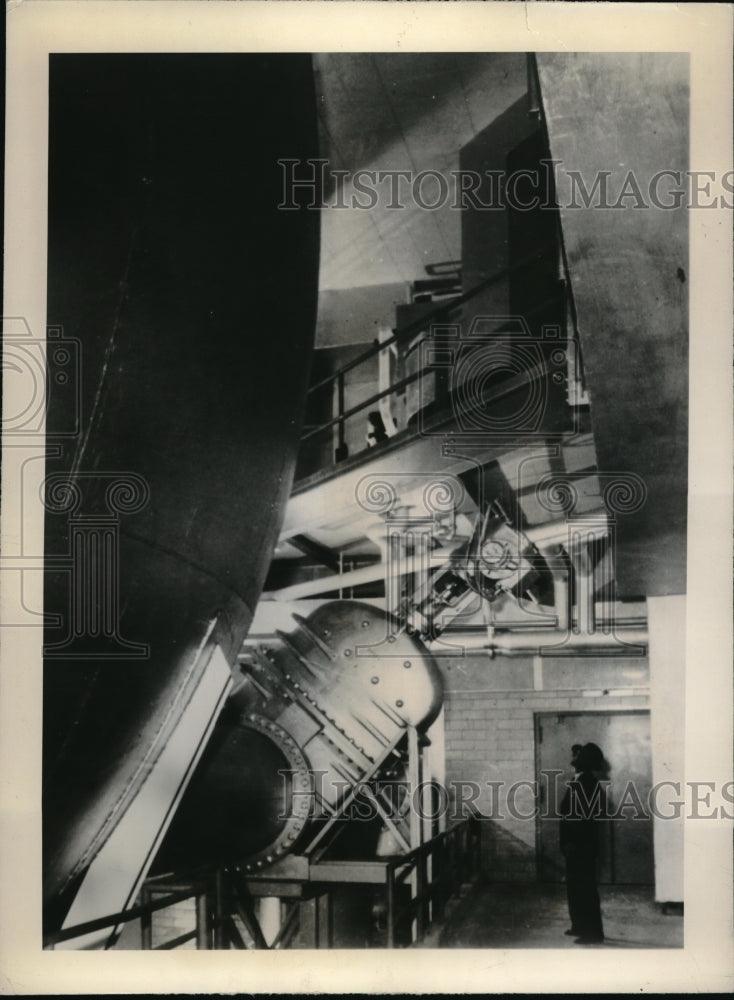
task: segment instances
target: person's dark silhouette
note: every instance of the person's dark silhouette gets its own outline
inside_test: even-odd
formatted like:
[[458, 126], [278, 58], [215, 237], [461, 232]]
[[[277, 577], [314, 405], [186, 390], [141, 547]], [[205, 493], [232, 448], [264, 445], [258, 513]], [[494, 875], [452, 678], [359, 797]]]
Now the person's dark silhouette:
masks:
[[592, 742], [581, 746], [577, 744], [572, 748], [572, 764], [577, 774], [568, 787], [561, 804], [560, 847], [566, 863], [566, 881], [571, 928], [565, 933], [575, 935], [575, 944], [599, 944], [604, 938], [597, 882], [597, 861], [599, 853], [599, 831], [600, 819], [604, 814], [603, 791], [598, 778], [598, 772], [603, 771], [606, 763], [599, 747]]
[[388, 439], [388, 434], [382, 417], [379, 411], [372, 411], [368, 413], [368, 421], [367, 444], [371, 447]]

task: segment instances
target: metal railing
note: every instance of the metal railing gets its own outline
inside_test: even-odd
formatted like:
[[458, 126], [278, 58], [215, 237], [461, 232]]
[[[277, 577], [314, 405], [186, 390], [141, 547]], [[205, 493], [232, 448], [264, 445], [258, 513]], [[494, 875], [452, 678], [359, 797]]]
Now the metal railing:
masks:
[[[197, 916], [199, 912], [199, 900], [203, 894], [201, 886], [190, 885], [175, 891], [165, 889], [163, 898], [154, 899], [152, 895], [146, 898], [146, 887], [141, 894], [141, 903], [122, 911], [45, 934], [43, 940], [44, 948], [52, 948], [57, 944], [75, 939], [102, 930], [115, 928], [132, 920], [141, 919], [141, 948], [151, 947], [150, 940], [151, 915], [156, 911], [168, 908], [176, 904], [193, 897], [197, 899]], [[184, 938], [188, 940], [199, 936], [199, 927]], [[184, 942], [179, 940], [158, 947], [175, 947]]]
[[[469, 818], [452, 827], [404, 855], [391, 859], [386, 872], [386, 907], [387, 911], [386, 948], [394, 948], [400, 928], [407, 923], [414, 924], [414, 931], [409, 935], [415, 944], [422, 940], [429, 926], [443, 918], [446, 904], [457, 886], [471, 880], [479, 870], [480, 845], [478, 820]], [[415, 887], [408, 902], [398, 906], [398, 890], [415, 874]]]
[[554, 248], [554, 244], [547, 244], [514, 264], [499, 270], [480, 282], [468, 291], [454, 298], [437, 303], [435, 309], [427, 311], [424, 315], [401, 327], [393, 329], [391, 337], [383, 341], [376, 341], [373, 345], [344, 365], [337, 371], [325, 377], [308, 388], [308, 395], [335, 381], [354, 368], [375, 356], [385, 349], [423, 331], [427, 326], [452, 313], [487, 289], [527, 267], [542, 260], [547, 251]]
[[[194, 940], [198, 949], [285, 949], [298, 931], [299, 917], [298, 900], [287, 900], [287, 910], [275, 939], [268, 945], [259, 925], [245, 876], [234, 867], [215, 870], [189, 883], [163, 876], [146, 880], [140, 894], [140, 902], [129, 909], [46, 934], [43, 945], [47, 949], [101, 930], [110, 930], [110, 947], [113, 929], [140, 918], [140, 950], [172, 950]], [[364, 870], [364, 877], [355, 876], [353, 867], [342, 884], [375, 883], [375, 870], [382, 872], [386, 904], [385, 940], [387, 948], [396, 948], [400, 934], [408, 941], [420, 942], [430, 924], [442, 919], [446, 903], [456, 887], [472, 879], [479, 867], [479, 822], [470, 817], [407, 853], [360, 863]], [[153, 945], [153, 914], [194, 898], [195, 928]], [[409, 902], [401, 902], [401, 890], [411, 879]], [[311, 880], [318, 883], [320, 867], [317, 863], [311, 870]]]
[[[438, 323], [448, 323], [461, 315], [462, 307], [488, 289], [537, 262], [544, 260], [552, 245], [544, 246], [511, 266], [501, 269], [482, 281], [465, 293], [437, 303], [435, 307], [409, 323], [393, 329], [387, 339], [375, 342], [336, 371], [316, 381], [308, 390], [309, 399], [322, 390], [332, 386], [331, 399], [335, 401], [335, 413], [330, 417], [315, 424], [305, 426], [301, 438], [302, 445], [333, 428], [337, 428], [335, 464], [347, 457], [346, 424], [348, 420], [366, 412], [386, 399], [403, 393], [407, 388], [433, 373], [420, 368], [398, 379], [386, 388], [351, 406], [346, 406], [346, 377], [350, 372], [374, 358], [382, 352], [395, 346], [402, 347], [413, 337], [430, 329], [431, 325]], [[564, 313], [573, 324], [572, 304], [565, 293], [568, 284], [559, 279], [559, 295], [546, 299], [526, 312], [526, 319], [535, 318], [563, 298]], [[298, 478], [303, 479], [317, 470], [299, 472]]]

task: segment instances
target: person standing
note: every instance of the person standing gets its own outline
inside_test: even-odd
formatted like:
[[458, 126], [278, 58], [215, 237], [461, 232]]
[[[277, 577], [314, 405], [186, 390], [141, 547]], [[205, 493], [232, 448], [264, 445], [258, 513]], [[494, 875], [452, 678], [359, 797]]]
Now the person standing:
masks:
[[575, 943], [584, 945], [602, 943], [604, 938], [599, 895], [597, 885], [597, 862], [599, 854], [599, 828], [603, 812], [603, 791], [596, 773], [604, 769], [605, 763], [602, 752], [596, 744], [588, 743], [582, 746], [577, 744], [572, 747], [572, 764], [576, 773], [574, 779], [568, 786], [560, 807], [560, 849], [565, 859], [568, 906], [572, 926], [565, 934], [575, 935]]

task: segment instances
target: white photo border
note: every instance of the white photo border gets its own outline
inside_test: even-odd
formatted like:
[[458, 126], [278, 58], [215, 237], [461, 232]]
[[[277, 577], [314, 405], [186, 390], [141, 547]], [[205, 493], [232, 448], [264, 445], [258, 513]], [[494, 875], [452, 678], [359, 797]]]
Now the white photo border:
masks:
[[[7, 9], [5, 316], [24, 316], [34, 331], [46, 325], [46, 261], [48, 56], [50, 52], [415, 51], [689, 51], [691, 78], [691, 170], [714, 171], [719, 178], [731, 167], [731, 87], [732, 7], [724, 4], [472, 3], [210, 2], [193, 0], [26, 0]], [[0, 991], [20, 994], [196, 992], [458, 993], [529, 992], [707, 992], [731, 990], [734, 961], [732, 926], [732, 822], [726, 819], [685, 821], [685, 947], [652, 951], [580, 950], [450, 950], [267, 952], [54, 952], [41, 949], [40, 821], [41, 755], [41, 629], [1, 629], [0, 634]], [[686, 780], [726, 782], [732, 778], [731, 576], [732, 468], [731, 341], [732, 211], [722, 208], [690, 212], [690, 424], [686, 711]], [[43, 543], [43, 510], [13, 508], [12, 491], [3, 488], [2, 538], [11, 543], [20, 523]], [[14, 464], [5, 453], [2, 467], [6, 486]], [[29, 597], [40, 607], [43, 583]]]

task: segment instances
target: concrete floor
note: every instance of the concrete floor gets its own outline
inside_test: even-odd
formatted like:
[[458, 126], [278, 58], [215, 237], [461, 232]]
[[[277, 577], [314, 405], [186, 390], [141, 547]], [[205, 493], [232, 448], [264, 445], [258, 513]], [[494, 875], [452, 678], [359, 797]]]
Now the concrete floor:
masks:
[[[582, 950], [564, 931], [569, 927], [565, 885], [561, 883], [534, 883], [510, 884], [481, 881], [467, 888], [451, 902], [441, 926], [432, 928], [421, 947], [492, 948], [567, 948]], [[600, 886], [605, 942], [597, 946], [583, 946], [583, 950], [593, 947], [608, 948], [670, 948], [683, 946], [683, 917], [681, 911], [664, 914], [660, 905], [655, 904], [652, 886]]]

